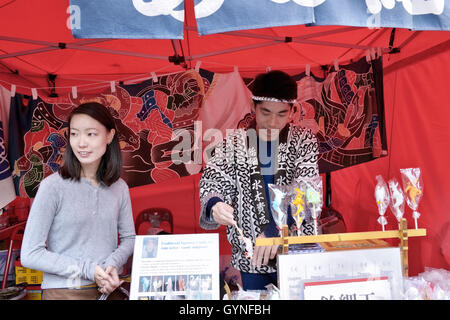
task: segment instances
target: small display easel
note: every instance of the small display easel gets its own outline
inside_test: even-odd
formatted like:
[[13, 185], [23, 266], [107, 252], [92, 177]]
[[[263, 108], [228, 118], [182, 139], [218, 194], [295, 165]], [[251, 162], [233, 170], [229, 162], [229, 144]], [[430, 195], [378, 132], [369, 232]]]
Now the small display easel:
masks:
[[362, 232], [344, 233], [328, 234], [305, 236], [289, 236], [289, 230], [287, 225], [284, 226], [282, 230], [282, 236], [273, 238], [260, 238], [256, 239], [256, 246], [281, 245], [283, 253], [287, 253], [290, 244], [311, 243], [339, 242], [346, 241], [381, 239], [396, 238], [400, 239], [399, 246], [401, 250], [402, 256], [403, 276], [408, 277], [408, 237], [426, 236], [426, 229], [407, 229], [407, 220], [402, 218], [399, 230]]

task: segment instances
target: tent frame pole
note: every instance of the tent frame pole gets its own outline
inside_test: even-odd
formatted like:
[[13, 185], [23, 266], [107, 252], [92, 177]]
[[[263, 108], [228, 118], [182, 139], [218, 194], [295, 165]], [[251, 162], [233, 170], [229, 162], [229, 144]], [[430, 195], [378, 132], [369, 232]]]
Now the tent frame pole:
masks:
[[[0, 55], [0, 59], [4, 59], [9, 58], [16, 57], [33, 54], [57, 50], [62, 49], [62, 45], [58, 43], [58, 47], [54, 45], [36, 49], [27, 50], [15, 52], [16, 53], [11, 53]], [[89, 39], [87, 40], [77, 41], [72, 44], [79, 45], [84, 45], [98, 43], [110, 40], [108, 39]], [[11, 40], [15, 38], [11, 38], [10, 40], [5, 40], [7, 41], [21, 42], [23, 41], [17, 41]], [[4, 40], [1, 36], [0, 35], [0, 40]]]
[[249, 50], [257, 48], [265, 47], [279, 44], [282, 42], [278, 41], [268, 41], [270, 42], [265, 42], [251, 45], [245, 46], [236, 47], [223, 50], [194, 55], [187, 57], [186, 56], [186, 60], [193, 60], [200, 59], [206, 57], [218, 55], [223, 54], [236, 52], [244, 50]]
[[[353, 27], [338, 29], [314, 33], [307, 35], [295, 37], [272, 36], [240, 31], [227, 32], [221, 34], [231, 36], [270, 40], [272, 41], [256, 44], [232, 48], [189, 56], [184, 59], [190, 61], [206, 57], [246, 50], [247, 50], [289, 42], [313, 45], [337, 47], [342, 47], [351, 49], [368, 50], [375, 48], [367, 45], [350, 44], [338, 42], [315, 40], [312, 38], [356, 30], [359, 28]], [[90, 44], [114, 40], [115, 39], [92, 39], [76, 42], [63, 44], [59, 43], [44, 41], [10, 37], [4, 36], [0, 36], [0, 40], [32, 44], [46, 46], [42, 48], [0, 55], [0, 59], [8, 58], [66, 48], [72, 49], [99, 52], [103, 53], [114, 54], [161, 60], [166, 60], [170, 58], [165, 56], [119, 50], [115, 50], [88, 46]], [[171, 40], [176, 56], [180, 54], [182, 49], [180, 40]], [[186, 30], [194, 31], [197, 28], [191, 27], [185, 27]], [[388, 51], [388, 48], [382, 48], [383, 52]]]
[[[329, 35], [339, 33], [339, 30], [332, 30], [334, 31], [321, 32], [314, 34], [296, 37], [292, 37], [292, 42], [299, 43], [314, 45], [340, 47], [356, 49], [365, 50], [375, 48], [371, 46], [352, 44], [337, 42], [315, 40], [309, 39], [318, 36]], [[272, 40], [285, 42], [286, 37], [276, 36], [272, 36], [246, 32], [234, 31], [236, 32], [224, 33], [222, 34], [226, 35], [244, 37], [250, 38]], [[345, 28], [349, 31], [356, 28]], [[382, 48], [383, 50], [387, 50], [387, 48]]]
[[[128, 51], [107, 49], [105, 48], [92, 47], [84, 45], [80, 45], [75, 43], [68, 43], [63, 47], [66, 49], [72, 49], [98, 52], [110, 54], [115, 54], [129, 56], [144, 58], [148, 58], [160, 60], [168, 60], [167, 56], [156, 55], [152, 54], [133, 52]], [[56, 49], [61, 49], [61, 43], [34, 40], [19, 38], [15, 38], [4, 36], [0, 36], [0, 40], [31, 44], [40, 45], [48, 47], [52, 47]], [[97, 43], [98, 42], [103, 41], [115, 40], [113, 39], [98, 39]]]

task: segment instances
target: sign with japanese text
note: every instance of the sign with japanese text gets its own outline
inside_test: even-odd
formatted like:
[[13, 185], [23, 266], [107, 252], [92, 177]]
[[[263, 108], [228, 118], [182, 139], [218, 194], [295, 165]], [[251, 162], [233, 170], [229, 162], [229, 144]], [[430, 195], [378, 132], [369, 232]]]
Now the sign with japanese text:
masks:
[[329, 280], [305, 282], [303, 294], [304, 300], [388, 300], [392, 299], [389, 277], [385, 276], [383, 277], [375, 277], [355, 278], [339, 280]]
[[318, 299], [339, 300], [378, 299], [400, 299], [403, 285], [402, 270], [400, 248], [396, 247], [361, 249], [295, 254], [282, 254], [278, 256], [278, 283], [281, 293], [281, 298], [287, 300]]

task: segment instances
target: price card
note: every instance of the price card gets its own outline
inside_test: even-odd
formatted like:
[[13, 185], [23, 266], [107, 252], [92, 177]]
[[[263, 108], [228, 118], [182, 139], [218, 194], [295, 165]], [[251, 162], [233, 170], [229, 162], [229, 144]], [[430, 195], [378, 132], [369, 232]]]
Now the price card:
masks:
[[392, 299], [390, 278], [387, 275], [382, 277], [352, 278], [337, 280], [307, 281], [303, 283], [303, 296], [304, 300], [388, 300]]
[[[365, 286], [378, 286], [371, 298], [380, 299], [400, 299], [403, 285], [400, 248], [396, 247], [363, 249], [308, 253], [292, 255], [282, 254], [278, 256], [278, 283], [281, 293], [281, 298], [286, 300], [305, 299], [315, 299], [322, 298], [317, 295], [310, 295], [311, 292], [322, 291], [326, 292], [336, 285], [341, 290], [339, 294], [348, 294], [341, 288], [360, 286], [361, 290], [354, 293], [363, 294]], [[349, 280], [349, 279], [367, 279], [363, 281]], [[329, 281], [345, 281], [333, 284]], [[328, 281], [324, 283], [318, 284], [322, 281]], [[333, 297], [337, 298], [335, 293]]]

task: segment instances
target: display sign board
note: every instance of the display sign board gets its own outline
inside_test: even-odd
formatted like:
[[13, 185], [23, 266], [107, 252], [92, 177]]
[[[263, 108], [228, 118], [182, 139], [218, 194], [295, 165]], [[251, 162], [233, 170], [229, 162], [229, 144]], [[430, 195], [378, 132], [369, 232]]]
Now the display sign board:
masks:
[[307, 281], [303, 283], [303, 299], [306, 300], [388, 300], [392, 299], [391, 286], [390, 280], [388, 276], [384, 276], [382, 277], [374, 277], [352, 278], [337, 280]]
[[219, 276], [219, 236], [215, 233], [202, 234], [161, 235], [151, 236], [136, 236], [133, 258], [130, 294], [130, 300], [198, 300], [216, 300], [220, 299]]
[[[344, 298], [347, 293], [351, 297], [364, 297], [359, 295], [367, 294], [368, 299], [400, 299], [403, 285], [400, 247], [382, 248], [310, 253], [292, 255], [284, 254], [278, 256], [278, 282], [282, 299], [294, 300], [330, 298], [331, 288], [336, 288], [336, 292], [332, 294], [334, 299]], [[373, 286], [374, 290], [363, 291], [365, 288], [369, 288]], [[353, 290], [345, 291], [350, 288]]]

